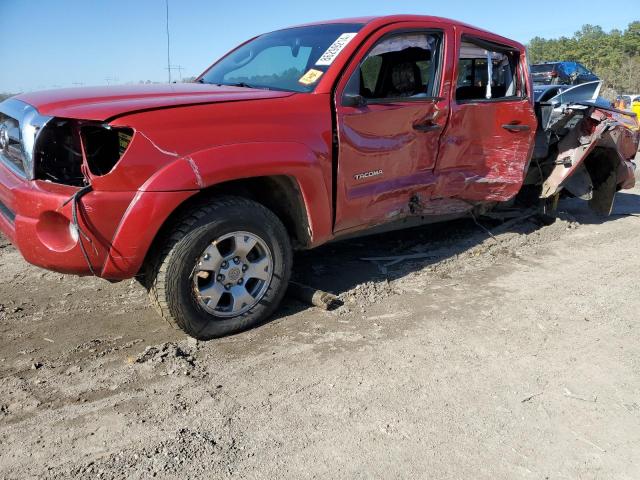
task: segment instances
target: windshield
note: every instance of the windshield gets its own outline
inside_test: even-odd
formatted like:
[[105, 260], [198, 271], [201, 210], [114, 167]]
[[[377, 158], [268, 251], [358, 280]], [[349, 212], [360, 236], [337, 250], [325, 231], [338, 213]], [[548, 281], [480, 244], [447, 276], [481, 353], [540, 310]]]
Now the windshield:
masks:
[[201, 76], [199, 82], [206, 83], [298, 92], [311, 92], [339, 54], [362, 28], [362, 24], [327, 24], [287, 29], [262, 35], [241, 46], [222, 59]]

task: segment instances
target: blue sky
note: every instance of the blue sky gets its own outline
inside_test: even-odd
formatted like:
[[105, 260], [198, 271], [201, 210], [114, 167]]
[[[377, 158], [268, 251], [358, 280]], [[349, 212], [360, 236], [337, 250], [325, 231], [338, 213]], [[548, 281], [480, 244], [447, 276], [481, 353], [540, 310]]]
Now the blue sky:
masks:
[[[165, 0], [0, 0], [0, 51], [3, 59], [0, 68], [0, 92], [14, 92], [79, 85], [99, 85], [147, 80], [162, 81], [167, 79]], [[492, 0], [456, 0], [434, 1], [401, 0], [387, 1], [363, 0], [324, 0], [308, 2], [256, 1], [170, 0], [171, 64], [183, 66], [182, 76], [192, 76], [198, 74], [217, 58], [242, 41], [256, 34], [295, 24], [341, 17], [403, 13], [429, 14], [457, 19], [524, 42], [535, 36], [554, 37], [571, 34], [587, 23], [600, 25], [606, 30], [625, 27], [638, 16], [638, 0], [609, 0], [599, 5], [591, 0], [537, 0], [533, 2], [523, 2]]]

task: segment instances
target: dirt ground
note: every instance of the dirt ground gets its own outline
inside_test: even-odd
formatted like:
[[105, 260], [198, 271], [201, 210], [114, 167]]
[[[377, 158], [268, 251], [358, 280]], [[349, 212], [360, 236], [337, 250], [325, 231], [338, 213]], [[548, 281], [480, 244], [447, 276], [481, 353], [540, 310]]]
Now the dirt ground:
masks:
[[[346, 305], [333, 312], [325, 312], [288, 299], [272, 322], [243, 334], [207, 343], [193, 341], [163, 323], [148, 305], [145, 293], [134, 280], [116, 284], [47, 272], [26, 264], [5, 239], [0, 238], [0, 478], [299, 478], [576, 479], [640, 479], [640, 338], [638, 285], [640, 266], [640, 189], [619, 194], [614, 216], [600, 221], [578, 201], [561, 203], [561, 219], [546, 227], [534, 218], [510, 225], [482, 221], [496, 235], [494, 239], [469, 219], [335, 244], [296, 256], [296, 274], [303, 282], [338, 293]], [[394, 263], [361, 259], [365, 257], [424, 254], [423, 258]]]

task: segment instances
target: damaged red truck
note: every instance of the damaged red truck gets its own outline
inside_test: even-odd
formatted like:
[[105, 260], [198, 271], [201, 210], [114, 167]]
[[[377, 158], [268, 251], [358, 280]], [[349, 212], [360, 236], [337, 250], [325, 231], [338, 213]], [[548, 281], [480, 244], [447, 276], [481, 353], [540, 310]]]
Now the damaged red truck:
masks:
[[637, 119], [595, 103], [598, 87], [585, 85], [535, 103], [524, 46], [516, 42], [451, 20], [420, 15], [340, 20], [297, 27], [258, 36], [229, 53], [191, 84], [155, 85], [72, 89], [23, 94], [0, 103], [0, 229], [32, 264], [56, 271], [116, 280], [140, 277], [161, 315], [194, 337], [207, 340], [257, 325], [276, 309], [286, 290], [292, 266], [292, 250], [310, 248], [343, 237], [479, 214], [518, 198], [534, 197], [551, 205], [560, 194], [583, 197], [600, 213], [609, 214], [616, 190], [634, 186], [634, 156], [638, 146]]

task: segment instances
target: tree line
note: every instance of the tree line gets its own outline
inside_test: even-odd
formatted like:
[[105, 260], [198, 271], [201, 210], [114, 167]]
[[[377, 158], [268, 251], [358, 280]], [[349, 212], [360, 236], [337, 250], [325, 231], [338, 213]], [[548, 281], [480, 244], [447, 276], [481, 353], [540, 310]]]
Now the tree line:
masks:
[[632, 21], [624, 31], [616, 29], [606, 32], [599, 26], [593, 25], [585, 25], [571, 37], [562, 37], [557, 39], [533, 38], [528, 45], [530, 63], [565, 60], [574, 61], [581, 63], [591, 70], [604, 81], [604, 86], [610, 95], [626, 93], [640, 93], [640, 21]]

